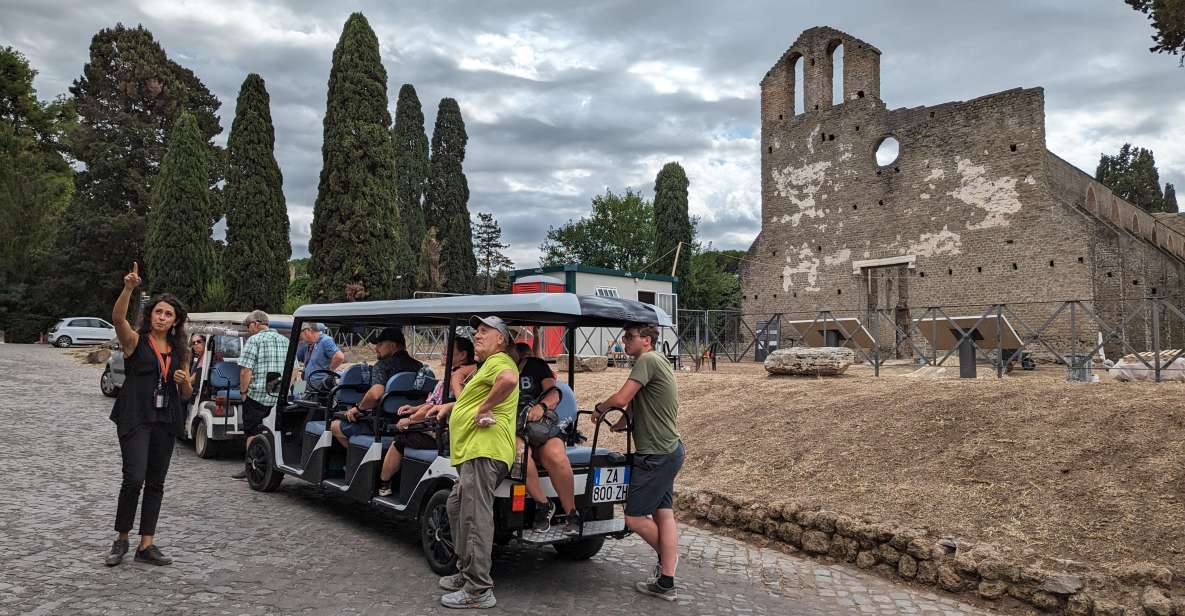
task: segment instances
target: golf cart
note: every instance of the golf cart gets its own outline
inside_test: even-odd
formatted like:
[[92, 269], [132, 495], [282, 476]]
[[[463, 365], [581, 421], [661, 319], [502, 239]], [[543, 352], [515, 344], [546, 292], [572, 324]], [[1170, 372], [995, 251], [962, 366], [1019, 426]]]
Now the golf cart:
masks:
[[[201, 458], [213, 458], [227, 441], [239, 442], [243, 439], [239, 369], [237, 362], [243, 344], [249, 335], [243, 322], [248, 312], [216, 312], [212, 313], [190, 313], [186, 327], [190, 339], [197, 334], [203, 337], [205, 350], [200, 361], [201, 378], [194, 389], [195, 395], [186, 405], [186, 419], [178, 434], [180, 439], [193, 441], [195, 452]], [[104, 394], [113, 397], [117, 395], [126, 377], [123, 353], [117, 342], [100, 381], [100, 388]], [[269, 327], [285, 335], [291, 333], [292, 317], [287, 315], [272, 315], [269, 319]]]
[[[571, 426], [564, 436], [573, 472], [577, 508], [581, 515], [581, 534], [566, 537], [558, 527], [543, 533], [531, 530], [535, 503], [527, 496], [524, 484], [505, 477], [495, 490], [495, 543], [516, 542], [552, 546], [561, 558], [577, 560], [590, 558], [600, 550], [606, 538], [621, 538], [628, 534], [621, 509], [627, 493], [632, 454], [632, 432], [627, 429], [624, 453], [599, 446], [602, 431], [620, 419], [624, 411], [610, 412], [594, 424], [591, 411], [578, 411], [573, 391], [575, 332], [578, 327], [620, 326], [625, 321], [671, 326], [670, 316], [657, 307], [630, 300], [563, 293], [447, 297], [301, 306], [294, 315], [293, 332], [305, 321], [317, 321], [346, 331], [405, 325], [446, 327], [445, 366], [452, 366], [453, 338], [472, 315], [498, 315], [513, 328], [531, 326], [564, 326], [569, 356], [567, 381], [556, 381], [562, 396], [555, 412]], [[296, 345], [292, 343], [282, 377], [276, 384], [279, 402], [264, 422], [265, 432], [247, 449], [247, 479], [253, 490], [275, 491], [286, 475], [318, 485], [349, 500], [366, 503], [419, 525], [421, 544], [429, 566], [438, 574], [453, 573], [456, 565], [445, 502], [458, 474], [450, 462], [447, 424], [426, 426], [437, 436], [435, 449], [406, 449], [391, 496], [378, 496], [378, 478], [385, 450], [391, 444], [398, 407], [425, 400], [435, 381], [415, 385], [415, 372], [392, 375], [372, 420], [375, 436], [354, 436], [345, 451], [327, 429], [335, 410], [347, 406], [340, 398], [357, 399], [357, 382], [339, 384], [326, 399], [296, 399], [289, 393]], [[544, 468], [538, 468], [542, 486], [552, 500], [558, 499]], [[581, 427], [591, 433], [591, 443], [582, 443]], [[451, 369], [439, 377], [449, 383]], [[584, 426], [578, 426], [580, 417], [587, 417]]]

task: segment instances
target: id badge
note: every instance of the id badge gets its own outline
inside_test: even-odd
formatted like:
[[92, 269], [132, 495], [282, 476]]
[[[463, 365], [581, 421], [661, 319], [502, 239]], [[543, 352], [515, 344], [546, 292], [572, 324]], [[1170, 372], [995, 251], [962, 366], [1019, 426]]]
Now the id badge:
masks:
[[156, 409], [161, 409], [165, 408], [166, 404], [166, 398], [164, 390], [158, 386], [154, 393], [154, 405]]

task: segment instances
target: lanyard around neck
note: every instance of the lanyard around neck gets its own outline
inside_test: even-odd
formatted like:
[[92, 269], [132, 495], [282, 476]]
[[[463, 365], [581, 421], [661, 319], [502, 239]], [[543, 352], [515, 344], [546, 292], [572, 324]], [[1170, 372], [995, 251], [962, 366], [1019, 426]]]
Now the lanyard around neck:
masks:
[[161, 372], [161, 384], [165, 383], [171, 364], [171, 355], [163, 356], [158, 347], [153, 337], [150, 335], [148, 338], [149, 343], [157, 359]]

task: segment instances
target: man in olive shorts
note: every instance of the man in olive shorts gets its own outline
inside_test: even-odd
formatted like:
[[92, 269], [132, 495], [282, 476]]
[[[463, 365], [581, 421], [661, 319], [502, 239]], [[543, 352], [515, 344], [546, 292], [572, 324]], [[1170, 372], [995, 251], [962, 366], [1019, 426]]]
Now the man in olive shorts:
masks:
[[[633, 437], [636, 452], [630, 472], [629, 489], [625, 511], [627, 525], [657, 552], [659, 561], [651, 580], [636, 583], [636, 591], [673, 602], [677, 598], [674, 579], [677, 562], [678, 534], [672, 504], [674, 480], [684, 462], [684, 447], [676, 430], [677, 408], [677, 393], [672, 366], [666, 357], [653, 349], [659, 335], [656, 326], [641, 324], [627, 324], [624, 328], [625, 352], [636, 360], [627, 381], [615, 394], [596, 406], [594, 421], [611, 407], [626, 408], [633, 424]], [[623, 429], [626, 423], [620, 421], [613, 430]]]

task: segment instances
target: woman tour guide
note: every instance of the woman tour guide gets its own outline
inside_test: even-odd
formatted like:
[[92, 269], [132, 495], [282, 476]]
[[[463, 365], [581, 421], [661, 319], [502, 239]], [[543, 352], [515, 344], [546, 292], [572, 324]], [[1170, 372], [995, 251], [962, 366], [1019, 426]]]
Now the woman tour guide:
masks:
[[124, 278], [124, 287], [113, 308], [112, 320], [125, 358], [126, 378], [109, 418], [116, 424], [122, 459], [122, 478], [114, 528], [118, 534], [105, 561], [108, 566], [120, 565], [129, 548], [129, 537], [141, 492], [143, 497], [139, 530], [140, 538], [134, 560], [159, 566], [172, 563], [153, 542], [163, 495], [164, 483], [175, 441], [176, 431], [183, 420], [182, 400], [192, 396], [192, 387], [189, 377], [189, 359], [184, 328], [187, 314], [177, 297], [167, 293], [155, 296], [145, 305], [135, 329], [126, 321], [130, 297], [141, 281], [137, 263]]

